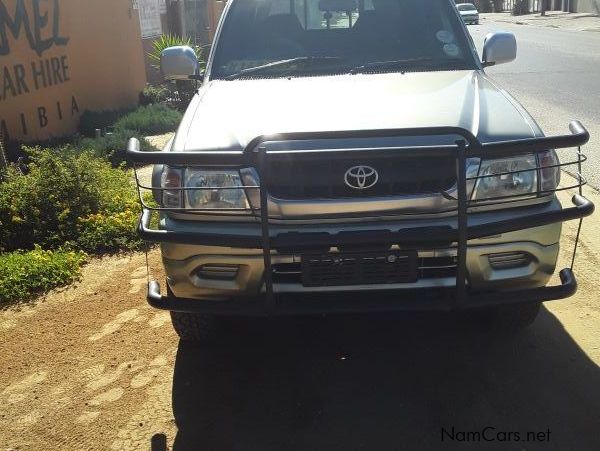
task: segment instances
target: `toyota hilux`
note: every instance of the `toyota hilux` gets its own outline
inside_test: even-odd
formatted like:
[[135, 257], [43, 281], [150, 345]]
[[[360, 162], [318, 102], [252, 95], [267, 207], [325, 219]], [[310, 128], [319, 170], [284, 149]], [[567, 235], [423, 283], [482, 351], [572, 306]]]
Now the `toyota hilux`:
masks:
[[[486, 35], [481, 59], [452, 0], [229, 0], [221, 18], [205, 69], [201, 70], [196, 53], [187, 45], [165, 49], [160, 62], [165, 78], [195, 82], [198, 88], [173, 139], [162, 152], [143, 152], [135, 138], [128, 143], [128, 156], [135, 166], [154, 165], [151, 183], [138, 180], [143, 208], [138, 229], [143, 239], [160, 243], [167, 286], [152, 280], [147, 287], [150, 305], [171, 311], [173, 325], [182, 339], [202, 339], [217, 319], [225, 316], [287, 315], [406, 310], [479, 310], [500, 323], [523, 327], [534, 320], [542, 302], [571, 296], [577, 289], [572, 268], [561, 269], [559, 284], [547, 285], [557, 266], [562, 222], [591, 215], [594, 205], [582, 195], [581, 163], [586, 159], [579, 149], [590, 137], [580, 122], [571, 122], [569, 134], [547, 137], [525, 109], [487, 75], [484, 68], [516, 59], [516, 39], [511, 33], [497, 32]], [[568, 188], [579, 189], [570, 206], [561, 204], [555, 192]], [[563, 166], [572, 168], [566, 184], [560, 181]], [[560, 149], [573, 151], [571, 158], [559, 158]]]

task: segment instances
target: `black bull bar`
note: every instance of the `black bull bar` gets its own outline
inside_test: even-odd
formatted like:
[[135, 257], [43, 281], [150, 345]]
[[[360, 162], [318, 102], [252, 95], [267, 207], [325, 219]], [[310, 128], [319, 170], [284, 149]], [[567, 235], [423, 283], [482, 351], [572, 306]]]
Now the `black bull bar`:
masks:
[[[264, 294], [252, 301], [245, 299], [222, 301], [182, 299], [161, 294], [158, 282], [148, 281], [148, 302], [154, 307], [168, 310], [250, 315], [320, 313], [335, 312], [440, 309], [465, 309], [513, 303], [546, 301], [567, 298], [577, 291], [577, 282], [572, 270], [582, 219], [594, 212], [594, 204], [583, 196], [582, 187], [586, 182], [581, 173], [582, 164], [586, 159], [580, 148], [589, 141], [589, 134], [580, 122], [574, 120], [569, 126], [571, 134], [482, 143], [467, 130], [455, 127], [446, 127], [381, 130], [279, 134], [255, 138], [242, 152], [211, 151], [193, 152], [142, 152], [135, 137], [128, 142], [127, 157], [134, 165], [161, 164], [172, 166], [214, 166], [236, 168], [252, 167], [257, 171], [259, 183], [255, 186], [244, 186], [236, 189], [259, 191], [260, 208], [251, 208], [250, 213], [261, 217], [258, 233], [248, 234], [180, 232], [150, 228], [153, 211], [216, 214], [224, 212], [150, 206], [141, 191], [212, 189], [217, 187], [185, 188], [144, 187], [136, 176], [142, 211], [138, 227], [139, 234], [145, 241], [262, 249], [264, 264]], [[431, 225], [393, 230], [330, 233], [290, 232], [273, 232], [268, 211], [269, 179], [265, 170], [270, 153], [266, 144], [272, 142], [324, 139], [398, 137], [404, 136], [454, 136], [458, 138], [453, 144], [351, 150], [358, 161], [363, 156], [372, 156], [382, 152], [411, 152], [412, 156], [434, 157], [453, 155], [456, 159], [456, 198], [448, 193], [441, 193], [456, 201], [456, 214], [451, 221], [439, 226]], [[384, 290], [376, 300], [338, 299], [330, 295], [327, 302], [319, 301], [319, 295], [311, 294], [309, 298], [296, 302], [293, 295], [279, 296], [273, 289], [271, 251], [300, 250], [326, 246], [340, 246], [358, 243], [371, 245], [394, 244], [429, 247], [441, 242], [457, 243], [456, 287], [402, 290], [402, 302], [389, 300]], [[468, 240], [566, 221], [580, 219], [571, 267], [560, 270], [560, 285], [501, 292], [469, 292], [466, 258]], [[543, 209], [534, 213], [524, 210], [509, 219], [501, 219], [483, 224], [470, 221], [469, 208], [482, 200], [472, 200], [467, 185], [482, 178], [509, 174], [466, 176], [467, 158], [490, 159], [530, 154], [564, 148], [577, 148], [577, 160], [541, 166], [536, 156], [536, 168], [519, 169], [516, 173], [574, 166], [575, 184], [543, 191], [538, 187], [537, 197], [558, 191], [577, 188], [579, 192], [572, 197], [573, 206], [557, 210]], [[483, 199], [483, 203], [492, 201], [508, 203], [522, 200], [523, 195]], [[311, 152], [311, 159], [330, 159], [329, 151]]]

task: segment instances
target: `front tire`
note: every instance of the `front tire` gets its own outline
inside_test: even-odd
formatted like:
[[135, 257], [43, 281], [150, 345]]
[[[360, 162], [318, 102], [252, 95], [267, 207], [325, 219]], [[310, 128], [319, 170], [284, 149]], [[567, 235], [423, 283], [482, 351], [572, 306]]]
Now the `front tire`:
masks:
[[[213, 338], [216, 332], [216, 319], [214, 315], [185, 312], [170, 311], [171, 320], [173, 328], [182, 341], [199, 343], [209, 341]], [[167, 284], [167, 292], [169, 296], [174, 296], [173, 292]]]
[[538, 315], [541, 306], [541, 302], [530, 302], [528, 303], [500, 306], [490, 310], [493, 328], [501, 331], [516, 331], [527, 327], [533, 324]]
[[184, 312], [180, 312], [170, 311], [172, 326], [182, 341], [199, 343], [208, 341], [214, 337], [216, 326], [216, 321], [213, 315]]

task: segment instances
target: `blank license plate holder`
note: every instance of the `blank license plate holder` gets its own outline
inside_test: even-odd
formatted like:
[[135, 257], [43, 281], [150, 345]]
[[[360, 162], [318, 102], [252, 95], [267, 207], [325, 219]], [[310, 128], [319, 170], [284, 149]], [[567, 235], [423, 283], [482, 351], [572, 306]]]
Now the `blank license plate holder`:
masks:
[[416, 251], [401, 251], [390, 250], [386, 251], [364, 252], [349, 252], [318, 254], [301, 254], [302, 285], [308, 287], [400, 283], [415, 283], [418, 278], [418, 257]]

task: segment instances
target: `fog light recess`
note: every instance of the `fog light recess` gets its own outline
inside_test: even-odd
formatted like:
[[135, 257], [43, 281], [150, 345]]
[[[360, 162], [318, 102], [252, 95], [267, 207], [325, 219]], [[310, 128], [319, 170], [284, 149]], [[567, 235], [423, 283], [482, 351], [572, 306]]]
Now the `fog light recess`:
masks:
[[206, 265], [202, 265], [196, 272], [197, 276], [203, 279], [220, 280], [234, 280], [237, 276], [239, 269], [239, 265], [228, 265], [208, 264]]
[[523, 267], [529, 265], [534, 259], [532, 255], [526, 252], [517, 251], [515, 252], [511, 252], [497, 253], [488, 255], [488, 259], [489, 263], [492, 268], [497, 270], [502, 269], [510, 269], [514, 268]]

